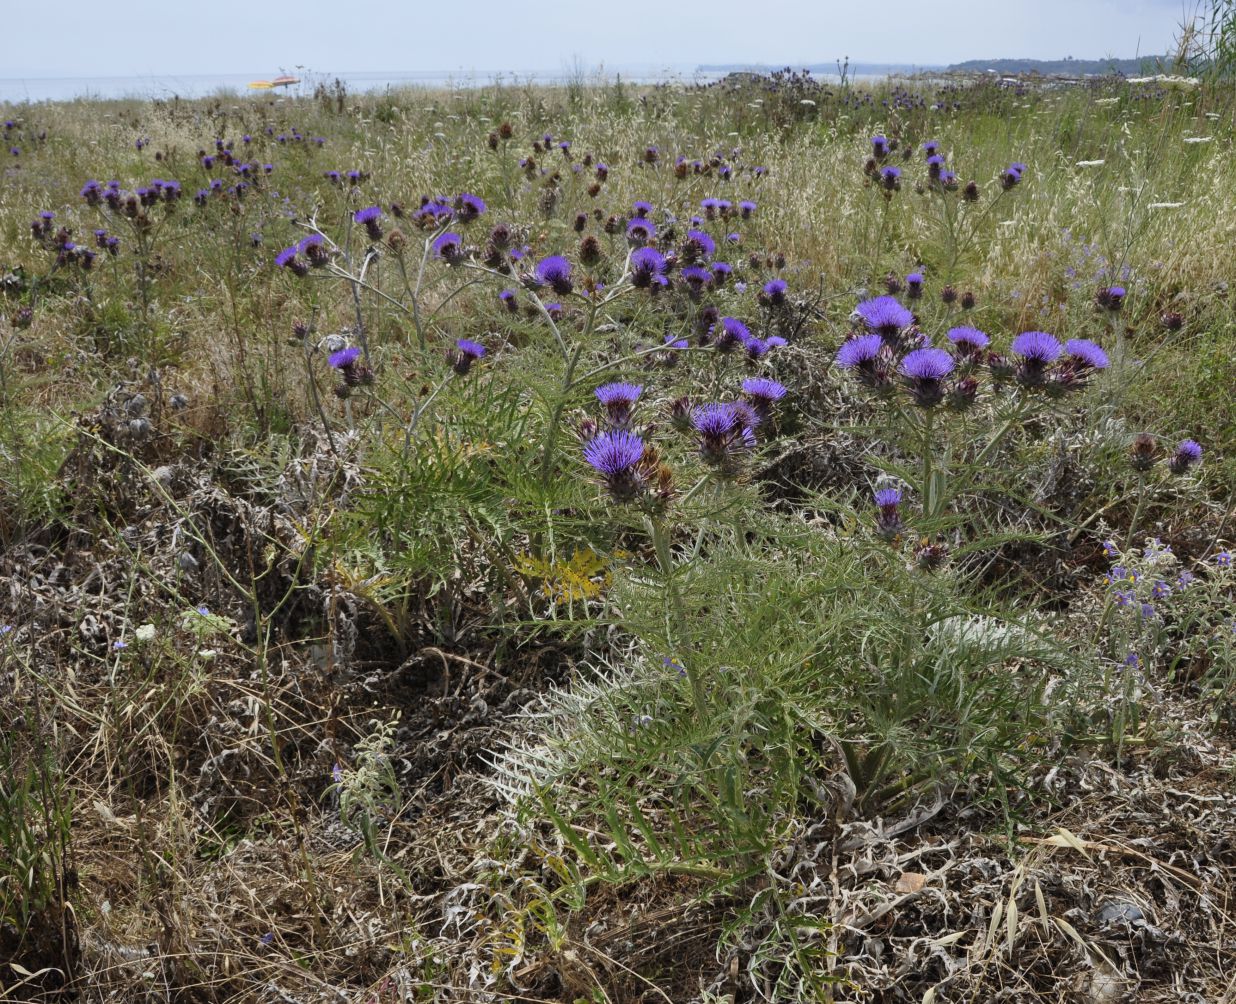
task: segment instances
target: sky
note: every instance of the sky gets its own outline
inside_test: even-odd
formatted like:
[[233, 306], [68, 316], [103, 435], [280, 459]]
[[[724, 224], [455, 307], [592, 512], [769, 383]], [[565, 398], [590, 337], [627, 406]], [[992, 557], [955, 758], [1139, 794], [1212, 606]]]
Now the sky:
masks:
[[658, 3], [544, 0], [217, 0], [198, 6], [158, 0], [128, 0], [118, 9], [90, 0], [6, 3], [4, 56], [0, 58], [0, 78], [163, 74], [274, 73], [299, 67], [312, 72], [377, 71], [560, 71], [578, 62], [586, 67], [683, 67], [704, 63], [829, 64], [847, 54], [853, 62], [931, 65], [994, 57], [1077, 58], [1129, 57], [1166, 52], [1193, 0], [991, 0], [968, 3], [930, 3], [925, 0], [682, 0]]

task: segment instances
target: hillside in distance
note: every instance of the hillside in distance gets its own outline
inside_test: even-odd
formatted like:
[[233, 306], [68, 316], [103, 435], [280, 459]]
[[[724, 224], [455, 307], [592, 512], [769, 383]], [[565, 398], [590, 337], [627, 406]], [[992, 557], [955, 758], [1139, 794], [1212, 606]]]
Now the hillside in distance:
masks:
[[1069, 58], [1054, 60], [1011, 58], [969, 60], [947, 66], [949, 72], [982, 72], [993, 71], [1006, 74], [1035, 73], [1046, 75], [1098, 75], [1117, 74], [1131, 76], [1160, 72], [1166, 57], [1149, 56], [1129, 59], [1079, 59]]
[[[1076, 59], [1071, 57], [1055, 60], [1015, 58], [974, 59], [948, 65], [933, 63], [879, 63], [849, 62], [848, 73], [858, 76], [893, 76], [930, 71], [1015, 74], [1036, 73], [1047, 75], [1101, 75], [1116, 74], [1130, 76], [1160, 72], [1168, 57], [1147, 56], [1135, 58]], [[763, 64], [726, 63], [722, 64], [701, 64], [696, 71], [707, 74], [737, 72], [767, 73], [783, 67]], [[813, 63], [794, 67], [817, 75], [838, 73], [838, 61]]]

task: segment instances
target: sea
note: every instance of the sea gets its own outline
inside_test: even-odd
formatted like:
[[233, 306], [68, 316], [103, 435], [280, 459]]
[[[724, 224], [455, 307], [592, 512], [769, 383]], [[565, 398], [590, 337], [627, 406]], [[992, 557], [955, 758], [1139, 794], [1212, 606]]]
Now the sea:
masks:
[[[581, 69], [538, 70], [372, 71], [323, 72], [291, 71], [302, 80], [299, 84], [267, 92], [248, 88], [250, 81], [271, 80], [287, 71], [220, 74], [161, 74], [79, 77], [22, 77], [0, 78], [0, 103], [16, 104], [72, 100], [77, 98], [106, 99], [191, 98], [261, 94], [300, 96], [312, 95], [319, 83], [331, 88], [337, 78], [352, 93], [368, 93], [407, 88], [437, 89], [530, 84], [561, 85], [580, 80], [588, 84], [623, 82], [636, 84], [667, 83], [707, 83], [724, 77], [730, 68], [702, 68], [692, 65], [646, 65]], [[883, 74], [851, 74], [851, 80], [878, 80]], [[817, 72], [812, 74], [823, 82], [840, 80], [835, 74]]]
[[262, 93], [296, 96], [311, 95], [320, 83], [330, 88], [338, 78], [350, 93], [380, 92], [390, 89], [419, 88], [430, 89], [532, 84], [559, 85], [581, 79], [588, 84], [620, 81], [641, 84], [663, 82], [707, 83], [725, 74], [699, 72], [692, 66], [610, 68], [590, 71], [560, 70], [556, 71], [468, 70], [446, 71], [351, 71], [334, 73], [292, 72], [302, 80], [299, 84], [267, 92], [249, 89], [250, 81], [271, 80], [285, 71], [202, 75], [158, 74], [125, 76], [0, 78], [0, 102], [13, 104], [72, 100], [77, 98], [108, 99], [194, 98]]

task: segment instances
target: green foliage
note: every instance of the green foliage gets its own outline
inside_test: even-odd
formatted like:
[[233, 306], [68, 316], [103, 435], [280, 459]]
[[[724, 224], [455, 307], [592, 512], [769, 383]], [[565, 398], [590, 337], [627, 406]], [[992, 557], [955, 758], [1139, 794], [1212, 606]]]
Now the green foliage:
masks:
[[[72, 801], [53, 752], [48, 748], [31, 754], [22, 750], [11, 729], [0, 729], [0, 939], [15, 931], [19, 940], [41, 941], [49, 935], [59, 941], [57, 929], [67, 902], [73, 823]], [[43, 944], [25, 947], [41, 952]], [[0, 645], [8, 645], [7, 640], [0, 638]]]

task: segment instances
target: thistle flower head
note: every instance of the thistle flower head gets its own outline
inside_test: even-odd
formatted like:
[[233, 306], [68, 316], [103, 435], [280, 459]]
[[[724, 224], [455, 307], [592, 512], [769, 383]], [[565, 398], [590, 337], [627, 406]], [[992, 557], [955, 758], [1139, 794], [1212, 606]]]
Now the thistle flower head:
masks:
[[743, 415], [732, 403], [714, 403], [698, 407], [692, 411], [692, 423], [697, 435], [701, 457], [712, 466], [727, 467], [740, 454], [754, 446], [755, 440], [751, 428], [743, 423]]
[[877, 334], [891, 344], [895, 344], [903, 330], [912, 324], [914, 320], [913, 314], [892, 296], [880, 296], [859, 303], [854, 311], [870, 332]]
[[880, 336], [876, 334], [868, 334], [849, 339], [841, 345], [836, 357], [836, 362], [839, 367], [846, 369], [873, 365], [880, 354], [884, 344]]
[[611, 425], [620, 428], [625, 427], [629, 421], [643, 389], [642, 385], [620, 382], [613, 382], [596, 388], [595, 394], [600, 403], [606, 408]]
[[275, 266], [288, 268], [296, 275], [302, 277], [308, 274], [309, 268], [298, 256], [298, 250], [296, 246], [286, 247], [275, 258]]
[[647, 218], [637, 216], [628, 223], [626, 230], [628, 240], [637, 245], [647, 244], [655, 238], [657, 230], [655, 224]]
[[447, 354], [447, 360], [458, 375], [462, 376], [467, 374], [474, 363], [485, 356], [486, 350], [482, 344], [466, 338], [461, 338], [456, 341], [454, 349]]
[[716, 245], [712, 237], [704, 231], [690, 228], [687, 232], [683, 248], [683, 261], [691, 261], [709, 258], [715, 253]]
[[903, 358], [899, 367], [914, 400], [921, 407], [932, 407], [940, 403], [944, 396], [943, 380], [953, 369], [955, 364], [951, 355], [943, 350], [935, 348], [921, 348], [910, 352]]
[[633, 501], [644, 485], [638, 469], [646, 448], [641, 438], [625, 430], [620, 429], [600, 433], [585, 443], [583, 451], [585, 460], [600, 476], [611, 496], [618, 502]]
[[928, 347], [915, 350], [907, 354], [900, 363], [900, 370], [903, 375], [912, 380], [940, 381], [951, 372], [955, 364], [952, 356], [942, 349]]
[[328, 359], [329, 365], [333, 368], [343, 370], [349, 369], [355, 365], [360, 356], [360, 349], [356, 347], [346, 347], [329, 355]]
[[1014, 371], [1014, 377], [1023, 387], [1032, 388], [1045, 386], [1054, 393], [1069, 389], [1074, 373], [1070, 371], [1063, 374], [1064, 380], [1048, 383], [1047, 367], [1059, 357], [1063, 350], [1059, 341], [1052, 334], [1036, 331], [1022, 332], [1012, 343], [1012, 352], [1021, 358]]
[[465, 192], [460, 194], [455, 200], [454, 207], [455, 215], [459, 222], [464, 223], [470, 222], [486, 212], [486, 204], [481, 198], [473, 194]]
[[1062, 351], [1059, 341], [1050, 333], [1035, 331], [1027, 331], [1018, 335], [1011, 344], [1012, 352], [1027, 362], [1044, 366], [1056, 360]]
[[752, 377], [744, 380], [742, 384], [743, 392], [747, 401], [759, 419], [763, 420], [767, 418], [776, 402], [785, 397], [787, 390], [780, 382], [764, 377]]
[[549, 285], [557, 295], [568, 295], [574, 288], [571, 279], [572, 265], [566, 258], [560, 255], [552, 255], [541, 260], [535, 267], [535, 276], [541, 284]]
[[663, 285], [665, 281], [665, 274], [667, 267], [667, 262], [664, 256], [653, 247], [642, 247], [633, 252], [630, 259], [632, 284], [638, 288], [648, 288], [654, 285]]
[[784, 279], [772, 279], [763, 286], [761, 298], [768, 304], [775, 307], [785, 304], [788, 285]]
[[1169, 470], [1176, 475], [1182, 475], [1201, 462], [1203, 453], [1202, 447], [1195, 441], [1190, 438], [1179, 442], [1168, 462]]
[[720, 319], [721, 332], [717, 339], [717, 347], [722, 351], [727, 351], [740, 344], [744, 345], [754, 338], [745, 324], [736, 318], [727, 316]]
[[950, 329], [947, 334], [947, 339], [965, 356], [976, 356], [990, 344], [990, 339], [987, 334], [976, 328], [965, 326], [961, 326]]
[[1087, 369], [1106, 369], [1109, 365], [1109, 358], [1099, 345], [1089, 339], [1071, 339], [1064, 344], [1064, 351], [1071, 361], [1080, 368]]
[[459, 234], [451, 232], [445, 232], [436, 237], [431, 246], [434, 256], [444, 260], [449, 264], [453, 264], [461, 260], [463, 256], [463, 240]]

